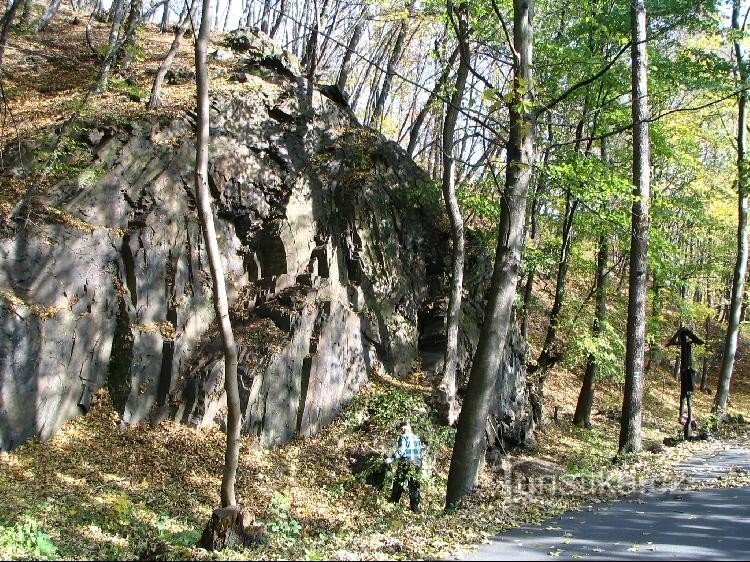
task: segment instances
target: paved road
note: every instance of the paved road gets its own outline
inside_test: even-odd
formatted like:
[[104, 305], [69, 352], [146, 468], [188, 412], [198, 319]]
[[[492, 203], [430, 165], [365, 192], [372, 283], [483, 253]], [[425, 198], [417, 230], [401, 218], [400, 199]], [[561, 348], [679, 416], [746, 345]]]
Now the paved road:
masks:
[[[499, 536], [463, 560], [549, 560], [553, 559], [662, 560], [670, 559], [691, 560], [747, 560], [750, 553], [750, 487], [744, 487], [641, 495], [575, 512], [568, 512], [538, 525], [528, 525]], [[720, 476], [733, 468], [750, 471], [750, 449], [738, 446], [709, 457], [695, 457], [681, 465], [689, 479], [704, 481]]]

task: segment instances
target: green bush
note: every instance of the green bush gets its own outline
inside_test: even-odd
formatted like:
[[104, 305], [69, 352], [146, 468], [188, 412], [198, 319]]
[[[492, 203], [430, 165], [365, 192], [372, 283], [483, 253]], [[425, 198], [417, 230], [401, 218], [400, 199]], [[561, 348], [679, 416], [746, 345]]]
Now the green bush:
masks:
[[291, 516], [290, 511], [291, 507], [289, 498], [284, 493], [274, 492], [269, 509], [270, 520], [265, 523], [268, 531], [271, 536], [286, 542], [294, 542], [299, 538], [301, 530], [301, 524]]
[[11, 558], [55, 559], [59, 557], [57, 548], [48, 534], [43, 531], [36, 520], [29, 516], [24, 516], [13, 526], [0, 526], [0, 552]]
[[113, 90], [126, 95], [131, 99], [141, 101], [147, 99], [151, 93], [130, 79], [113, 77], [110, 81], [110, 85]]

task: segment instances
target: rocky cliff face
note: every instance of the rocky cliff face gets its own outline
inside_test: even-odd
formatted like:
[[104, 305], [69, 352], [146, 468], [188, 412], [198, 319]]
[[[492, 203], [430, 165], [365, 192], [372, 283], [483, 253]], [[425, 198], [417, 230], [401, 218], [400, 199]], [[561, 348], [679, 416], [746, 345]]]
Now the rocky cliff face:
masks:
[[[397, 376], [407, 374], [419, 357], [428, 368], [439, 368], [450, 243], [434, 186], [397, 145], [362, 127], [332, 90], [314, 88], [301, 77], [294, 60], [248, 33], [250, 48], [237, 60], [235, 93], [212, 99], [210, 176], [240, 358], [240, 383], [245, 432], [259, 435], [264, 444], [282, 443], [297, 433], [308, 436], [326, 424], [366, 381], [378, 362]], [[88, 408], [93, 392], [106, 385], [124, 424], [173, 418], [198, 427], [213, 422], [223, 407], [223, 365], [211, 301], [210, 280], [193, 195], [193, 120], [190, 115], [169, 123], [144, 122], [123, 127], [92, 128], [78, 135], [94, 149], [91, 170], [106, 170], [102, 178], [89, 171], [56, 186], [41, 202], [34, 222], [0, 242], [0, 449], [7, 450], [33, 435], [46, 440], [65, 421]], [[466, 314], [463, 357], [467, 366], [476, 338], [484, 276], [474, 270], [472, 314]]]

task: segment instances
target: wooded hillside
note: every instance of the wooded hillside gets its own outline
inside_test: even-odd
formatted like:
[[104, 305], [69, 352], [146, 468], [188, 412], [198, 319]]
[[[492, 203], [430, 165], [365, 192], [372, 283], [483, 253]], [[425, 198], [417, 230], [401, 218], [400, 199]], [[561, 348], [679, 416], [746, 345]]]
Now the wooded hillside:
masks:
[[[746, 5], [742, 2], [550, 2], [539, 0], [356, 3], [349, 0], [113, 0], [109, 2], [8, 0], [0, 20], [0, 452], [0, 489], [17, 499], [0, 508], [0, 554], [10, 557], [212, 557], [196, 544], [215, 507], [247, 510], [257, 533], [230, 545], [229, 556], [279, 558], [406, 558], [443, 556], [516, 522], [677, 479], [675, 461], [747, 433], [746, 284], [748, 234]], [[422, 480], [424, 510], [414, 517], [384, 500], [395, 473], [382, 464], [404, 419], [428, 444]], [[507, 482], [546, 476], [572, 482], [570, 490], [513, 488]], [[599, 478], [609, 470], [625, 487], [601, 488]]]

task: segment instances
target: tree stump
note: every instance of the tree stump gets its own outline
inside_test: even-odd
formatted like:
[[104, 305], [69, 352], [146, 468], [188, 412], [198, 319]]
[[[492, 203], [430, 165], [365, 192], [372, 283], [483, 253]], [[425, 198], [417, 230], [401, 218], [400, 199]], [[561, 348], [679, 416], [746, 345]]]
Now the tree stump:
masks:
[[227, 547], [238, 546], [246, 546], [267, 542], [267, 531], [264, 525], [253, 525], [248, 511], [241, 506], [231, 506], [229, 507], [215, 509], [201, 536], [197, 546], [210, 551], [220, 551]]

